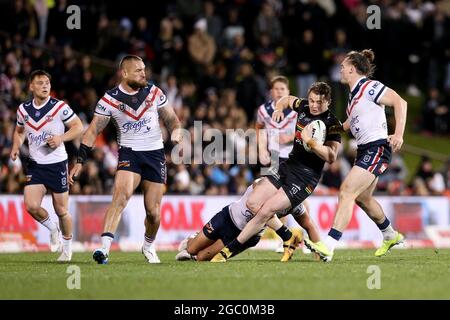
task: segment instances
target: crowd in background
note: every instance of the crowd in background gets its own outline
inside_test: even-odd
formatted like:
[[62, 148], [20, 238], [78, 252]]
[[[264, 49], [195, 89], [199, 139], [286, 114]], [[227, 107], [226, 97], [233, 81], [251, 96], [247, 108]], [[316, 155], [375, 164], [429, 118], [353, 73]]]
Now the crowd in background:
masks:
[[[426, 97], [420, 117], [407, 119], [418, 129], [431, 134], [448, 135], [450, 131], [450, 1], [336, 0], [253, 0], [215, 1], [185, 0], [150, 2], [152, 10], [142, 9], [142, 1], [130, 0], [123, 2], [93, 1], [16, 0], [1, 2], [0, 46], [0, 193], [21, 193], [25, 179], [22, 168], [27, 157], [27, 147], [22, 148], [21, 163], [11, 163], [9, 156], [18, 104], [29, 98], [27, 82], [31, 70], [44, 69], [52, 75], [52, 95], [68, 102], [86, 126], [92, 118], [96, 103], [103, 93], [118, 83], [117, 63], [123, 55], [129, 53], [141, 56], [146, 63], [149, 77], [166, 93], [184, 128], [193, 132], [194, 121], [202, 121], [203, 129], [214, 128], [238, 147], [236, 153], [245, 152], [247, 164], [174, 164], [171, 158], [171, 145], [167, 142], [168, 175], [167, 192], [181, 194], [240, 194], [259, 174], [260, 166], [248, 164], [249, 151], [238, 149], [247, 140], [238, 135], [225, 135], [225, 129], [254, 129], [256, 108], [268, 99], [268, 83], [273, 76], [281, 74], [289, 76], [291, 92], [304, 97], [310, 84], [318, 80], [326, 80], [333, 88], [332, 110], [344, 121], [348, 89], [340, 83], [339, 67], [346, 53], [352, 49], [372, 48], [375, 52], [377, 68], [375, 78], [411, 96]], [[449, 162], [440, 170], [434, 170], [429, 159], [423, 158], [412, 181], [407, 181], [408, 171], [401, 154], [395, 154], [392, 164], [380, 180], [378, 191], [390, 194], [412, 194], [429, 195], [440, 194], [450, 187]], [[110, 125], [101, 135], [78, 181], [71, 189], [72, 194], [111, 194], [117, 163], [118, 146], [114, 127]], [[323, 194], [335, 193], [352, 164], [356, 149], [355, 141], [350, 139], [343, 144], [338, 161], [327, 166], [316, 193]], [[366, 7], [376, 3], [381, 9], [381, 29], [368, 30]], [[67, 7], [70, 3], [81, 7], [81, 30], [67, 28]], [[65, 144], [72, 163], [80, 140]]]

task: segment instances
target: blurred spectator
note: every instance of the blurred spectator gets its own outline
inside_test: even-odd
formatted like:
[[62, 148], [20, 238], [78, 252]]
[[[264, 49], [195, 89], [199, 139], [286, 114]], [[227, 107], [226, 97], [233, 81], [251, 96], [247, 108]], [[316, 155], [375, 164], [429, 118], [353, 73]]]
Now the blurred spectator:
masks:
[[423, 156], [413, 182], [413, 187], [416, 194], [421, 195], [438, 195], [443, 193], [445, 189], [445, 182], [442, 173], [433, 171], [433, 166], [431, 161], [429, 157]]
[[428, 98], [425, 103], [423, 113], [423, 126], [426, 130], [440, 134], [444, 134], [448, 132], [449, 127], [450, 115], [448, 106], [445, 100], [437, 88], [430, 88]]
[[270, 42], [277, 44], [281, 39], [283, 30], [280, 21], [277, 16], [270, 2], [266, 0], [262, 5], [259, 13], [256, 19], [254, 26], [254, 38], [258, 40], [263, 33], [268, 35]]
[[210, 64], [213, 60], [215, 56], [216, 50], [216, 45], [214, 40], [207, 32], [207, 24], [206, 19], [202, 18], [195, 23], [194, 27], [194, 31], [191, 35], [188, 40], [188, 48], [190, 56], [196, 68], [197, 75], [201, 77], [203, 70], [204, 66]]

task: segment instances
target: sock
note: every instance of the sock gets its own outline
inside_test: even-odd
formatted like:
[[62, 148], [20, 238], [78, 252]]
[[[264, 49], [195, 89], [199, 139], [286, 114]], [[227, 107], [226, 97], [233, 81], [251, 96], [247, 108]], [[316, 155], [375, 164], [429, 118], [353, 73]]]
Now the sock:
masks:
[[288, 241], [292, 236], [292, 232], [284, 225], [283, 226], [279, 228], [276, 232], [282, 239], [284, 241]]
[[391, 224], [388, 218], [386, 217], [383, 223], [377, 225], [381, 232], [382, 232], [384, 240], [391, 240], [395, 238], [396, 237], [396, 233]]
[[48, 217], [41, 221], [40, 222], [41, 224], [47, 228], [50, 232], [55, 232], [53, 231], [57, 230], [57, 226], [50, 218], [50, 216], [46, 216]]
[[144, 235], [144, 244], [143, 246], [145, 250], [150, 249], [152, 246], [153, 248], [153, 243], [155, 239], [155, 237], [147, 236], [145, 233]]
[[325, 240], [325, 244], [330, 251], [333, 252], [336, 246], [342, 235], [342, 232], [339, 231], [333, 228], [331, 228], [326, 239]]
[[114, 234], [108, 232], [101, 234], [102, 244], [102, 248], [106, 249], [107, 253], [109, 253], [111, 245], [112, 242], [114, 238]]
[[62, 236], [62, 240], [63, 252], [67, 252], [68, 253], [72, 251], [72, 235], [69, 237]]
[[231, 253], [235, 253], [240, 251], [242, 248], [242, 244], [236, 239], [234, 239], [228, 244], [227, 245], [228, 248]]

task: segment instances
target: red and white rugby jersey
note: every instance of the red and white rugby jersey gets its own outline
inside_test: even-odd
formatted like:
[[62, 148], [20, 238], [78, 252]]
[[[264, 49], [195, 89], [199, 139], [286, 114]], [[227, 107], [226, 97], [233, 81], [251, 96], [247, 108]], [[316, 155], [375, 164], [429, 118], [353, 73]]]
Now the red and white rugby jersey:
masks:
[[275, 151], [279, 152], [279, 157], [284, 158], [288, 158], [289, 154], [292, 150], [293, 146], [292, 142], [285, 144], [279, 144], [277, 139], [279, 134], [294, 134], [295, 130], [297, 117], [297, 113], [290, 108], [286, 108], [284, 111], [285, 118], [281, 122], [276, 122], [272, 120], [272, 115], [275, 109], [275, 105], [273, 101], [269, 101], [258, 108], [257, 117], [257, 123], [264, 126], [268, 136], [268, 149], [270, 152]]
[[167, 97], [160, 88], [149, 83], [146, 87], [140, 89], [133, 94], [127, 94], [120, 85], [106, 92], [104, 96], [99, 101], [95, 110], [95, 114], [112, 117], [117, 127], [118, 137], [117, 139], [120, 146], [128, 147], [136, 151], [146, 151], [155, 150], [163, 148], [163, 141], [159, 122], [158, 109], [167, 105], [168, 101]]
[[71, 108], [63, 101], [50, 97], [40, 106], [36, 106], [33, 100], [21, 103], [17, 111], [17, 125], [24, 128], [29, 147], [30, 158], [40, 164], [50, 164], [60, 162], [67, 159], [67, 154], [63, 143], [55, 149], [48, 146], [46, 140], [52, 136], [65, 134], [65, 124], [71, 121], [77, 117]]
[[378, 103], [387, 90], [387, 87], [380, 82], [363, 77], [357, 83], [352, 89], [349, 98], [347, 109], [347, 115], [350, 120], [350, 129], [353, 135], [356, 139], [358, 145], [365, 144], [374, 141], [388, 138], [387, 124], [384, 105]]

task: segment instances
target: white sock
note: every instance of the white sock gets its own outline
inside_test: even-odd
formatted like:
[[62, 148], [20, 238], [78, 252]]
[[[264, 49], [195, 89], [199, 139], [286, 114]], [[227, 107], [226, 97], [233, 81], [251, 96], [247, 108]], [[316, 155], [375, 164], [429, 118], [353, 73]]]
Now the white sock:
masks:
[[396, 237], [397, 233], [394, 229], [393, 229], [391, 224], [389, 224], [389, 225], [386, 229], [382, 230], [381, 231], [383, 235], [384, 240], [392, 240]]
[[51, 220], [50, 216], [48, 216], [48, 217], [41, 221], [39, 222], [44, 226], [51, 232], [53, 232], [58, 229], [56, 223]]
[[67, 237], [63, 236], [62, 239], [63, 252], [68, 252], [66, 253], [72, 252], [72, 236], [69, 238], [65, 238]]
[[327, 236], [327, 237], [324, 242], [327, 248], [332, 252], [334, 252], [334, 250], [338, 243], [338, 241], [330, 236]]
[[144, 235], [144, 244], [143, 246], [144, 250], [147, 250], [152, 248], [153, 247], [155, 238], [153, 237], [149, 237], [151, 236]]
[[112, 241], [113, 241], [113, 237], [106, 235], [104, 235], [101, 237], [102, 241], [102, 248], [104, 249], [109, 253]]

